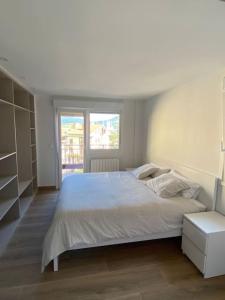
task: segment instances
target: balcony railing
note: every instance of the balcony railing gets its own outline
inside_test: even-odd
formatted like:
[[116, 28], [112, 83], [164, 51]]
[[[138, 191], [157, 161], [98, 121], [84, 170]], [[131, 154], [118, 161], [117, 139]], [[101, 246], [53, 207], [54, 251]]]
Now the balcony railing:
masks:
[[83, 145], [62, 145], [61, 149], [62, 161], [62, 168], [65, 169], [81, 169], [83, 168], [84, 156], [84, 149]]

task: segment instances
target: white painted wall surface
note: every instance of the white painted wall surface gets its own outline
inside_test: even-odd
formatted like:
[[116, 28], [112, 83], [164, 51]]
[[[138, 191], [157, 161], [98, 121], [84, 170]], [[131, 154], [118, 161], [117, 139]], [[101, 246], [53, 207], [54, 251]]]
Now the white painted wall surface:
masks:
[[214, 75], [193, 81], [162, 94], [160, 94], [145, 102], [145, 132], [146, 136], [145, 155], [145, 160], [150, 161], [171, 161], [197, 168], [219, 175], [219, 167], [221, 154], [220, 149], [220, 144], [222, 136], [222, 87], [221, 75]]
[[[144, 101], [133, 101], [129, 100], [117, 101], [98, 101], [89, 99], [80, 101], [80, 99], [69, 99], [64, 100], [60, 99], [54, 100], [56, 107], [71, 107], [95, 109], [97, 111], [111, 111], [121, 109], [121, 146], [120, 150], [106, 151], [88, 151], [88, 165], [91, 158], [113, 158], [118, 157], [120, 160], [120, 169], [123, 170], [128, 167], [134, 167], [139, 165], [142, 161], [143, 152], [141, 146], [144, 143], [140, 141], [143, 137], [143, 111]], [[53, 105], [53, 100], [51, 97], [43, 96], [36, 96], [36, 106], [37, 116], [36, 120], [37, 128], [37, 137], [38, 149], [37, 153], [38, 165], [38, 185], [43, 186], [56, 185], [56, 180], [55, 172], [56, 170], [56, 148], [55, 144], [54, 113], [55, 109]]]
[[145, 150], [144, 145], [145, 145], [144, 141], [145, 135], [145, 124], [144, 120], [145, 112], [145, 102], [141, 103], [139, 102], [141, 101], [136, 101], [135, 104], [135, 124], [134, 128], [135, 134], [134, 156], [135, 166], [137, 166], [141, 165], [144, 161], [144, 156]]
[[54, 116], [51, 98], [47, 96], [36, 96], [36, 127], [37, 149], [37, 160], [38, 186], [55, 186], [56, 179], [55, 176], [55, 158], [56, 152], [55, 145], [54, 122]]

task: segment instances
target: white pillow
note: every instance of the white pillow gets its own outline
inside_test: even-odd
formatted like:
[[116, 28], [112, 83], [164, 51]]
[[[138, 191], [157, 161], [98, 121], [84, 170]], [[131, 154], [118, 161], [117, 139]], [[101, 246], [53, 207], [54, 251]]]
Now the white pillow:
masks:
[[158, 177], [159, 176], [163, 174], [164, 174], [168, 173], [172, 170], [168, 168], [163, 168], [157, 165], [152, 163], [152, 165], [156, 167], [157, 168], [159, 169], [157, 171], [152, 174], [151, 175], [152, 178]]
[[198, 196], [201, 190], [201, 186], [198, 184], [183, 176], [176, 171], [174, 170], [170, 172], [178, 178], [179, 178], [185, 182], [189, 187], [189, 188], [181, 192], [181, 194], [184, 198], [193, 199], [197, 199]]
[[147, 183], [147, 186], [159, 196], [164, 198], [168, 198], [176, 196], [178, 193], [184, 190], [189, 188], [189, 186], [183, 181], [179, 178], [175, 176], [170, 172], [171, 173], [164, 174], [162, 175], [149, 180]]
[[143, 178], [147, 177], [152, 174], [159, 169], [151, 164], [145, 164], [141, 166], [132, 171], [132, 173], [135, 177], [139, 179], [143, 179]]

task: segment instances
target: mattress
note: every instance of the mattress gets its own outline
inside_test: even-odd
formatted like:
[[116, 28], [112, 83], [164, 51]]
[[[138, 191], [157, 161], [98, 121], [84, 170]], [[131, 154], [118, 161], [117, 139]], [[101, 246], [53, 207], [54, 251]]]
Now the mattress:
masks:
[[164, 234], [182, 228], [183, 214], [203, 211], [207, 208], [197, 200], [178, 197], [167, 199], [159, 197], [146, 186], [143, 181], [137, 180], [130, 172], [111, 172], [109, 173], [89, 173], [73, 175], [66, 177], [59, 192], [57, 208], [52, 222], [44, 240], [42, 262], [42, 272], [47, 264], [58, 255], [74, 247], [79, 249], [79, 245], [88, 245], [98, 245], [102, 243], [110, 243], [110, 240], [122, 240], [139, 238], [149, 235]]

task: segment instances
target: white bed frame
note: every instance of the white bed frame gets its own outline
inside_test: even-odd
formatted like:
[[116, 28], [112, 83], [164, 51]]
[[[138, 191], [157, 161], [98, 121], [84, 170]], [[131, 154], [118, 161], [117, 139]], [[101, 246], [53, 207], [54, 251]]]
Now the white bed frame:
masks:
[[[168, 238], [180, 236], [182, 232], [181, 229], [175, 229], [177, 230], [162, 233], [153, 235], [146, 235], [141, 237], [122, 239], [115, 239], [102, 243], [98, 243], [89, 245], [85, 245], [77, 247], [73, 247], [69, 250], [71, 251], [74, 250], [90, 248], [106, 246], [113, 245], [123, 244], [136, 242], [147, 241], [157, 239]], [[58, 256], [53, 259], [53, 268], [54, 272], [59, 270], [59, 256]]]
[[[160, 165], [168, 167], [176, 170], [185, 176], [200, 184], [203, 189], [198, 198], [198, 200], [206, 206], [208, 210], [215, 210], [216, 201], [217, 197], [218, 184], [219, 180], [217, 176], [213, 174], [203, 170], [184, 165], [179, 164], [175, 162], [167, 162], [162, 160], [158, 160], [154, 162]], [[89, 245], [85, 245], [85, 244], [73, 247], [69, 250], [74, 250], [112, 245], [116, 245], [121, 244], [136, 242], [152, 240], [156, 239], [176, 237], [182, 235], [182, 229], [175, 229], [177, 230], [162, 233], [153, 235], [146, 235], [141, 237], [121, 239], [114, 239], [106, 242]], [[59, 270], [59, 256], [56, 256], [53, 260], [53, 268], [54, 272]]]

